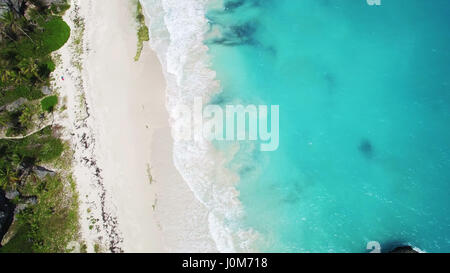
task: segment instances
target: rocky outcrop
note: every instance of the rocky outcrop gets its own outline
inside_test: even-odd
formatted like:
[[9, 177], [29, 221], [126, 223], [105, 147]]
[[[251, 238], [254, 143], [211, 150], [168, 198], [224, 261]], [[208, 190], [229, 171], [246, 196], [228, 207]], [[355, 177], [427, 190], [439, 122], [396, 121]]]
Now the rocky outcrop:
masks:
[[30, 205], [36, 205], [38, 201], [37, 198], [38, 197], [32, 196], [30, 197], [23, 197], [21, 198], [21, 202], [15, 207], [14, 214], [18, 214], [19, 213], [25, 209]]
[[[18, 224], [16, 215], [31, 205], [37, 205], [38, 201], [37, 197], [33, 196], [25, 197], [27, 196], [20, 196], [19, 192], [15, 190], [5, 192], [0, 190], [0, 247], [5, 245], [16, 235], [18, 228]], [[20, 203], [16, 206], [10, 201], [20, 197]]]
[[38, 166], [34, 166], [36, 167], [33, 167], [33, 172], [39, 179], [43, 179], [48, 175], [52, 177], [55, 175], [55, 172], [47, 169], [43, 167]]
[[42, 93], [46, 96], [51, 95], [53, 93], [50, 87], [48, 86], [43, 86], [41, 90]]
[[16, 190], [9, 190], [11, 191], [6, 191], [5, 194], [6, 199], [11, 200], [12, 200], [19, 196], [21, 194]]
[[17, 109], [28, 101], [28, 100], [24, 98], [20, 98], [6, 105], [4, 105], [0, 107], [0, 111], [4, 111], [5, 110], [10, 112], [15, 110]]
[[[0, 189], [0, 247], [6, 244], [14, 236], [17, 231], [16, 225], [17, 223], [16, 219], [16, 215], [21, 212], [29, 206], [37, 205], [38, 201], [37, 196], [23, 196], [20, 192], [16, 190], [12, 190], [6, 191]], [[55, 172], [52, 171], [40, 166], [34, 166], [30, 168], [26, 168], [20, 165], [22, 174], [27, 172], [27, 176], [32, 173], [39, 179], [44, 179], [48, 176], [54, 176]], [[16, 201], [13, 203], [12, 200]]]
[[399, 246], [401, 247], [397, 247], [391, 251], [389, 252], [392, 253], [419, 253], [419, 252], [415, 250], [410, 246]]
[[0, 242], [0, 246], [5, 246], [17, 233], [18, 227], [18, 223], [15, 217], [14, 217], [13, 221], [8, 230], [3, 237], [2, 239], [0, 236], [1, 241]]
[[8, 230], [13, 220], [14, 216], [15, 205], [8, 200], [5, 195], [4, 191], [0, 189], [0, 240], [2, 239], [5, 234]]

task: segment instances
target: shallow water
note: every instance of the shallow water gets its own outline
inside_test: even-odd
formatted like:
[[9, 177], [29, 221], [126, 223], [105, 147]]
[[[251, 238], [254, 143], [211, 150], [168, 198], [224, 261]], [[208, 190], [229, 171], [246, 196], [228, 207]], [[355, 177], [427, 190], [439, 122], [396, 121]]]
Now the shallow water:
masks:
[[280, 148], [274, 152], [260, 152], [250, 143], [241, 143], [241, 150], [227, 167], [241, 175], [237, 186], [244, 211], [241, 227], [252, 228], [261, 235], [257, 248], [262, 251], [301, 252], [365, 252], [368, 241], [379, 241], [384, 251], [398, 244], [408, 243], [430, 252], [450, 252], [450, 107], [449, 73], [450, 69], [450, 2], [445, 0], [382, 0], [382, 6], [370, 6], [363, 0], [232, 0], [224, 0], [227, 9], [210, 9], [207, 15], [211, 27], [206, 44], [223, 91], [212, 100], [223, 104], [232, 103], [280, 105]]

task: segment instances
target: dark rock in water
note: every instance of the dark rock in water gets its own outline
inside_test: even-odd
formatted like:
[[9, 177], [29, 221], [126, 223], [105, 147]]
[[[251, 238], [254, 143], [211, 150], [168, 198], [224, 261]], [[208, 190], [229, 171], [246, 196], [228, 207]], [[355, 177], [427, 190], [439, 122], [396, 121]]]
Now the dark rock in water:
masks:
[[410, 246], [401, 246], [396, 248], [389, 252], [392, 253], [419, 253], [419, 252], [415, 250]]
[[323, 77], [324, 77], [324, 80], [327, 85], [328, 92], [331, 93], [335, 90], [336, 86], [336, 80], [334, 75], [328, 72], [326, 72]]
[[13, 220], [14, 214], [15, 205], [10, 202], [9, 201], [5, 196], [5, 192], [4, 191], [0, 189], [0, 241], [8, 230]]
[[370, 158], [373, 156], [373, 147], [370, 141], [366, 139], [362, 140], [358, 148], [359, 150], [365, 157]]

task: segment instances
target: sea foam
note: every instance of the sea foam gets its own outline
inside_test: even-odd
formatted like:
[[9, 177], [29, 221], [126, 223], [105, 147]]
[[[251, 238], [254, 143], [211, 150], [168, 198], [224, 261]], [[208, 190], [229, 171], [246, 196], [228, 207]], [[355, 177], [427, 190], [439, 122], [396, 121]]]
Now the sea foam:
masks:
[[[172, 129], [172, 134], [176, 134], [174, 125], [177, 117], [177, 105], [184, 105], [192, 106], [195, 98], [201, 97], [204, 102], [208, 102], [214, 94], [220, 93], [220, 84], [216, 79], [216, 72], [209, 68], [211, 64], [208, 52], [208, 48], [203, 42], [208, 29], [208, 22], [205, 16], [208, 6], [212, 6], [210, 0], [141, 0], [149, 20], [148, 24], [150, 31], [150, 45], [157, 55], [162, 65], [167, 84], [166, 95], [166, 106], [169, 112]], [[205, 140], [195, 141], [175, 140], [173, 159], [176, 167], [198, 200], [205, 206], [209, 213], [208, 220], [210, 234], [219, 252], [239, 252], [252, 250], [250, 239], [257, 235], [251, 230], [245, 230], [239, 227], [239, 219], [243, 213], [235, 185], [239, 177], [224, 166], [233, 157], [232, 153], [225, 155], [216, 149], [211, 142]]]

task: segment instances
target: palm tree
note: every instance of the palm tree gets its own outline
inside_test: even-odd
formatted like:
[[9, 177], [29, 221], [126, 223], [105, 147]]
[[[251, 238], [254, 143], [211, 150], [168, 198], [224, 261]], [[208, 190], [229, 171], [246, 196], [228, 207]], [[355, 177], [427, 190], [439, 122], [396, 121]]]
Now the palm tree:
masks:
[[5, 30], [5, 26], [0, 22], [0, 30], [1, 34], [5, 35], [3, 36], [11, 40], [12, 41], [16, 41], [16, 39], [10, 36]]
[[25, 12], [27, 8], [29, 0], [0, 0], [0, 9], [6, 10], [13, 13], [19, 17], [23, 17], [25, 16]]
[[0, 83], [2, 83], [2, 85], [7, 85], [12, 83], [16, 81], [17, 75], [12, 65], [10, 60], [1, 58], [3, 59], [0, 59], [0, 71], [1, 75], [0, 76]]
[[23, 77], [29, 79], [30, 79], [34, 76], [36, 78], [41, 82], [43, 82], [39, 74], [39, 66], [34, 58], [30, 57], [22, 60], [21, 60], [17, 66], [20, 70], [19, 74]]
[[9, 38], [15, 41], [17, 41], [20, 35], [22, 34], [29, 38], [33, 43], [34, 44], [35, 44], [34, 40], [26, 33], [22, 26], [23, 25], [27, 24], [27, 20], [21, 17], [17, 18], [17, 16], [12, 12], [10, 11], [5, 13], [0, 17], [0, 21], [4, 26], [4, 30], [2, 30]]
[[0, 18], [0, 23], [2, 23], [2, 32], [3, 32], [14, 41], [17, 41], [19, 36], [18, 25], [18, 23], [13, 13], [11, 12], [5, 12]]

